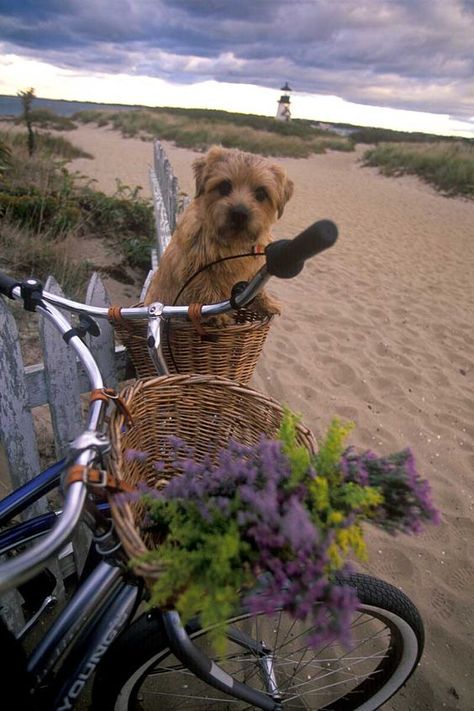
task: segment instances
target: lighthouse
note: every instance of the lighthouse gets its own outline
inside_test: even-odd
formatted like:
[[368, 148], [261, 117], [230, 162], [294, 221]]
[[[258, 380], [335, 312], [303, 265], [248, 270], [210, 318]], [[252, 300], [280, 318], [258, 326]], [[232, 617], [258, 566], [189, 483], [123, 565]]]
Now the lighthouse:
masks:
[[280, 88], [283, 93], [278, 102], [278, 108], [277, 110], [276, 119], [283, 121], [288, 121], [291, 119], [290, 102], [290, 95], [291, 89], [287, 81], [284, 86]]

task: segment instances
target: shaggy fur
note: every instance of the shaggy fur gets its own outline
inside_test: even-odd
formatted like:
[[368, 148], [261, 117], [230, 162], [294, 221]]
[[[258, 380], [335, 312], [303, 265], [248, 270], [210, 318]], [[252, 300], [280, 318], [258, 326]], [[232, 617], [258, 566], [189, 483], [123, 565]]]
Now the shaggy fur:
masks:
[[[263, 248], [272, 240], [271, 225], [282, 215], [284, 207], [293, 193], [293, 184], [279, 166], [261, 157], [240, 151], [213, 146], [205, 156], [196, 160], [193, 165], [196, 184], [196, 195], [181, 217], [170, 242], [151, 281], [145, 300], [146, 306], [156, 300], [168, 305], [173, 304], [184, 283], [201, 267], [222, 257], [249, 252], [254, 248]], [[179, 296], [177, 304], [210, 303], [229, 298], [232, 287], [236, 282], [249, 280], [263, 263], [259, 257], [247, 257], [223, 262], [201, 272]], [[254, 302], [253, 308], [268, 313], [279, 313], [278, 304], [262, 291]], [[227, 317], [218, 317], [218, 321], [225, 321]]]

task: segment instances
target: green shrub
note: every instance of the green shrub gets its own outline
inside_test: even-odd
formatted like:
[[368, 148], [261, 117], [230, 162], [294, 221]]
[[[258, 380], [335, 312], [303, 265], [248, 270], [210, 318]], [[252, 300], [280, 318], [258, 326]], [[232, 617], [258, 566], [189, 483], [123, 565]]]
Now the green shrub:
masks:
[[12, 159], [12, 154], [10, 148], [4, 141], [0, 140], [0, 172], [7, 169], [11, 167]]
[[66, 160], [71, 160], [77, 158], [86, 158], [93, 159], [92, 155], [80, 148], [72, 144], [61, 136], [55, 136], [48, 134], [41, 134], [37, 137], [38, 145], [43, 152], [43, 153], [55, 157], [63, 158]]
[[[76, 129], [77, 127], [73, 120], [68, 117], [58, 115], [49, 109], [45, 108], [38, 108], [30, 111], [30, 117], [33, 124], [37, 127], [62, 131], [67, 131]], [[17, 125], [22, 123], [23, 119], [19, 118], [14, 121]]]
[[73, 201], [53, 193], [45, 195], [33, 187], [24, 189], [16, 188], [9, 190], [5, 185], [4, 190], [0, 192], [0, 217], [6, 217], [37, 232], [48, 230], [55, 238], [63, 235], [77, 225], [81, 216], [80, 211]]
[[[36, 145], [40, 161], [45, 158], [61, 158], [67, 160], [71, 160], [77, 158], [93, 158], [93, 156], [80, 148], [74, 145], [69, 141], [61, 136], [54, 136], [48, 133], [35, 134]], [[24, 153], [27, 148], [27, 135], [17, 132], [0, 132], [0, 140], [7, 141], [14, 148]]]
[[106, 113], [98, 110], [83, 110], [76, 113], [70, 119], [74, 121], [79, 121], [82, 123], [95, 123], [101, 120], [106, 119]]
[[415, 174], [430, 183], [447, 195], [457, 195], [474, 196], [474, 145], [463, 142], [437, 142], [439, 143], [407, 144], [385, 144], [364, 153], [364, 164], [370, 166], [377, 166], [384, 175], [392, 175]]

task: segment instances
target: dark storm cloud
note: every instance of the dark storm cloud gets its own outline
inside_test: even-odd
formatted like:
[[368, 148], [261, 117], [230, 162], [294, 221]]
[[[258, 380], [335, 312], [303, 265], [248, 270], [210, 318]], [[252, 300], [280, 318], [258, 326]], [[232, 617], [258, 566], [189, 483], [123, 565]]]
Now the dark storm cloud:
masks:
[[402, 108], [448, 113], [456, 117], [468, 118], [474, 116], [474, 3], [470, 0], [175, 0], [53, 0], [32, 1], [3, 0], [0, 11], [0, 33], [4, 51], [28, 56], [79, 70], [145, 74], [183, 82], [193, 82], [206, 79], [250, 83], [277, 88], [286, 79], [298, 91], [339, 95], [348, 100]]

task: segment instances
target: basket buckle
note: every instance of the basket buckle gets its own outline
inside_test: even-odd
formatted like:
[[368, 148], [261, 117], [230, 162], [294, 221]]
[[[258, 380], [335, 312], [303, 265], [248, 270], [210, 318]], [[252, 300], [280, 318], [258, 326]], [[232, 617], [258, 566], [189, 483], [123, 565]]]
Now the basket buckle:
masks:
[[84, 468], [83, 477], [83, 481], [86, 485], [94, 488], [98, 488], [105, 489], [108, 483], [107, 474], [106, 470], [103, 469], [93, 468], [90, 465]]

